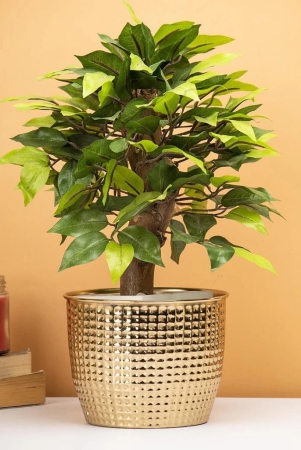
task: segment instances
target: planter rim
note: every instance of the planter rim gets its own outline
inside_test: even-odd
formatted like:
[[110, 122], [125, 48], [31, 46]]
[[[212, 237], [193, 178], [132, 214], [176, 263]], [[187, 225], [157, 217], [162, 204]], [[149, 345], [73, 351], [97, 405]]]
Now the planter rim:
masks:
[[111, 303], [112, 301], [124, 304], [128, 303], [132, 304], [135, 303], [144, 304], [163, 302], [163, 303], [170, 302], [171, 303], [181, 301], [192, 301], [190, 302], [198, 301], [207, 302], [220, 300], [223, 298], [227, 298], [229, 294], [225, 291], [212, 289], [205, 289], [187, 288], [175, 287], [171, 288], [167, 287], [157, 287], [153, 290], [157, 293], [150, 295], [140, 294], [133, 296], [119, 296], [119, 288], [84, 290], [73, 291], [67, 292], [64, 296], [65, 299], [70, 300], [76, 299], [77, 301], [88, 302], [95, 302], [99, 301], [103, 303]]

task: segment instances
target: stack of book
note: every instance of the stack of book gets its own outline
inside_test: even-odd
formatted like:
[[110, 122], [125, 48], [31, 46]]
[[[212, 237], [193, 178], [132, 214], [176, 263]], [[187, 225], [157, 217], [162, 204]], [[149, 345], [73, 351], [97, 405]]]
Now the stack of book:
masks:
[[8, 407], [43, 404], [45, 401], [45, 375], [43, 371], [36, 372], [32, 372], [31, 353], [29, 349], [20, 352], [4, 354], [0, 356], [0, 408]]

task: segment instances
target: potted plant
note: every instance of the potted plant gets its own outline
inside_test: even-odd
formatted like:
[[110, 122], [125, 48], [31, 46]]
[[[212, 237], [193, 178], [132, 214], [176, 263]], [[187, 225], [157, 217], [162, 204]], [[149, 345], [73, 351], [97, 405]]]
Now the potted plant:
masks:
[[272, 265], [264, 258], [214, 233], [214, 227], [219, 220], [235, 220], [266, 235], [266, 230], [262, 217], [269, 219], [271, 213], [280, 214], [269, 205], [273, 198], [265, 188], [241, 185], [238, 173], [241, 166], [277, 154], [266, 142], [274, 135], [254, 125], [259, 104], [250, 103], [262, 90], [240, 80], [245, 72], [217, 73], [215, 68], [232, 60], [236, 55], [218, 52], [208, 57], [207, 53], [233, 39], [224, 36], [199, 34], [199, 25], [186, 21], [162, 25], [155, 34], [133, 14], [135, 25], [127, 23], [116, 40], [100, 34], [103, 49], [77, 57], [82, 66], [49, 73], [43, 78], [60, 80], [63, 95], [50, 97], [21, 97], [26, 101], [16, 105], [19, 110], [47, 111], [47, 115], [34, 118], [24, 125], [35, 129], [12, 138], [23, 146], [2, 156], [0, 163], [22, 165], [19, 187], [27, 205], [45, 185], [52, 186], [55, 200], [55, 215], [59, 220], [48, 232], [60, 234], [63, 242], [70, 237], [74, 239], [65, 251], [60, 270], [92, 261], [104, 253], [114, 283], [120, 282], [121, 288], [67, 293], [69, 344], [73, 378], [87, 422], [92, 424], [121, 427], [161, 427], [200, 424], [208, 420], [221, 376], [224, 342], [225, 292], [172, 288], [154, 288], [154, 270], [156, 265], [163, 266], [160, 248], [168, 243], [171, 247], [171, 259], [177, 263], [186, 246], [194, 243], [204, 248], [210, 258], [212, 270], [216, 270], [236, 255], [274, 272]]

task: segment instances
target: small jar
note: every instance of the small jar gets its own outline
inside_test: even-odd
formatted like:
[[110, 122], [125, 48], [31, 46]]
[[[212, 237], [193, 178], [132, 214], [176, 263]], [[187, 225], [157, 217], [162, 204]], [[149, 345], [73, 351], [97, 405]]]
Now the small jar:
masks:
[[9, 296], [5, 289], [5, 285], [6, 285], [4, 276], [0, 275], [0, 355], [7, 353], [10, 349], [10, 344], [9, 323]]

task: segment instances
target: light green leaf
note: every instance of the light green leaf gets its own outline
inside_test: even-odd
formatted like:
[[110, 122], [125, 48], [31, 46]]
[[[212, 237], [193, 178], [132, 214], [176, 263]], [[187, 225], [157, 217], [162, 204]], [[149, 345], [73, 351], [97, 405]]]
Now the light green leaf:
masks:
[[42, 165], [38, 164], [33, 164], [29, 163], [25, 164], [21, 172], [21, 174], [19, 186], [22, 191], [24, 198], [24, 203], [26, 207], [32, 200], [35, 196], [45, 185], [48, 179], [50, 171], [50, 167], [43, 164]]
[[226, 176], [217, 177], [213, 177], [210, 179], [210, 183], [214, 185], [217, 188], [221, 186], [226, 183], [239, 182], [240, 180], [240, 178], [236, 176], [228, 175], [224, 175]]
[[220, 35], [200, 35], [187, 46], [187, 52], [185, 52], [185, 56], [189, 58], [199, 53], [206, 52], [218, 46], [226, 44], [234, 40], [232, 38]]
[[279, 154], [273, 149], [252, 149], [246, 153], [246, 156], [249, 158], [262, 159], [260, 158], [275, 156], [279, 156]]
[[55, 122], [55, 121], [51, 116], [47, 116], [45, 117], [40, 117], [32, 119], [25, 123], [24, 126], [29, 127], [38, 127], [36, 128], [43, 127], [51, 127]]
[[119, 188], [128, 192], [134, 195], [141, 194], [144, 189], [144, 183], [140, 176], [139, 176], [134, 172], [130, 169], [126, 167], [118, 165], [114, 171], [112, 180], [115, 185]]
[[72, 188], [63, 195], [59, 203], [57, 210], [55, 211], [55, 215], [59, 215], [63, 210], [73, 205], [81, 196], [85, 195], [86, 191], [82, 191], [87, 187], [83, 184], [75, 184]]
[[132, 245], [128, 244], [119, 245], [118, 243], [114, 242], [109, 242], [106, 247], [105, 252], [106, 250], [106, 258], [108, 266], [110, 271], [111, 277], [114, 283], [118, 283], [117, 282], [128, 267], [132, 261], [134, 257], [134, 249]]
[[256, 211], [245, 206], [239, 206], [228, 213], [224, 217], [228, 219], [234, 220], [246, 226], [262, 233], [263, 234], [268, 234], [268, 233], [259, 213]]
[[158, 145], [154, 143], [150, 140], [142, 140], [138, 142], [130, 141], [129, 140], [129, 144], [144, 151], [148, 153], [150, 153], [154, 151], [158, 148]]
[[206, 123], [212, 126], [216, 126], [217, 124], [218, 114], [220, 113], [216, 112], [212, 112], [212, 114], [208, 115], [205, 117], [198, 116], [194, 116], [195, 120], [201, 123]]
[[176, 110], [178, 106], [180, 96], [170, 91], [168, 91], [162, 96], [157, 97], [154, 101], [154, 105], [153, 109], [155, 112], [167, 115], [172, 115]]
[[103, 72], [94, 72], [92, 73], [86, 73], [83, 80], [83, 96], [84, 98], [93, 93], [107, 82], [112, 81], [115, 77], [107, 74]]
[[253, 129], [250, 123], [245, 121], [230, 120], [235, 129], [246, 135], [251, 139], [254, 141], [256, 141], [256, 137]]
[[248, 260], [249, 261], [256, 264], [258, 266], [265, 269], [277, 274], [276, 270], [274, 268], [270, 262], [265, 258], [260, 255], [251, 253], [247, 250], [240, 247], [234, 247], [234, 250], [236, 255]]
[[121, 244], [131, 244], [134, 249], [134, 255], [137, 259], [164, 267], [161, 257], [161, 250], [159, 241], [157, 237], [151, 232], [145, 228], [140, 226], [129, 226], [122, 231], [118, 233], [118, 239]]
[[129, 3], [124, 0], [123, 1], [124, 5], [125, 5], [129, 12], [133, 20], [136, 24], [138, 24], [142, 23], [137, 17], [132, 7]]
[[85, 264], [95, 260], [103, 253], [106, 247], [108, 240], [106, 236], [102, 233], [93, 231], [82, 235], [78, 237], [70, 244], [65, 253], [60, 267], [59, 271], [78, 265]]
[[99, 107], [101, 108], [113, 102], [113, 97], [115, 97], [115, 93], [114, 86], [112, 82], [113, 81], [107, 81], [102, 85], [102, 89], [101, 90], [98, 94], [99, 103]]
[[141, 58], [137, 55], [131, 53], [130, 56], [131, 61], [130, 70], [137, 71], [144, 71], [148, 73], [152, 74], [152, 69], [145, 64]]
[[62, 217], [48, 232], [51, 233], [57, 233], [62, 235], [69, 236], [77, 237], [86, 233], [93, 232], [97, 232], [106, 227], [108, 223], [106, 216], [104, 213], [95, 209], [96, 210], [86, 210], [74, 211]]
[[228, 63], [239, 56], [238, 54], [226, 53], [221, 53], [223, 54], [218, 54], [210, 57], [204, 60], [199, 63], [192, 69], [191, 74], [202, 72], [211, 67]]
[[128, 141], [124, 138], [118, 138], [113, 140], [112, 140], [109, 145], [110, 150], [111, 150], [115, 153], [120, 153], [124, 151], [128, 148]]
[[47, 166], [49, 163], [49, 157], [45, 152], [34, 147], [26, 146], [20, 149], [13, 150], [8, 153], [1, 158], [0, 159], [0, 164], [13, 164], [23, 166], [28, 163], [33, 164], [37, 164], [41, 166]]
[[185, 152], [182, 150], [176, 147], [172, 147], [170, 148], [165, 150], [164, 149], [162, 153], [177, 153], [181, 154], [190, 160], [195, 164], [202, 169], [203, 172], [207, 173], [205, 166], [203, 161], [197, 158], [189, 153]]
[[172, 92], [181, 96], [183, 96], [195, 101], [199, 101], [199, 98], [196, 87], [193, 83], [187, 82], [185, 82], [170, 90], [169, 92]]
[[265, 90], [264, 88], [260, 88], [242, 97], [238, 98], [232, 98], [231, 96], [226, 106], [226, 108], [232, 110], [232, 111], [239, 105], [245, 101], [250, 100], [254, 101], [255, 97]]

